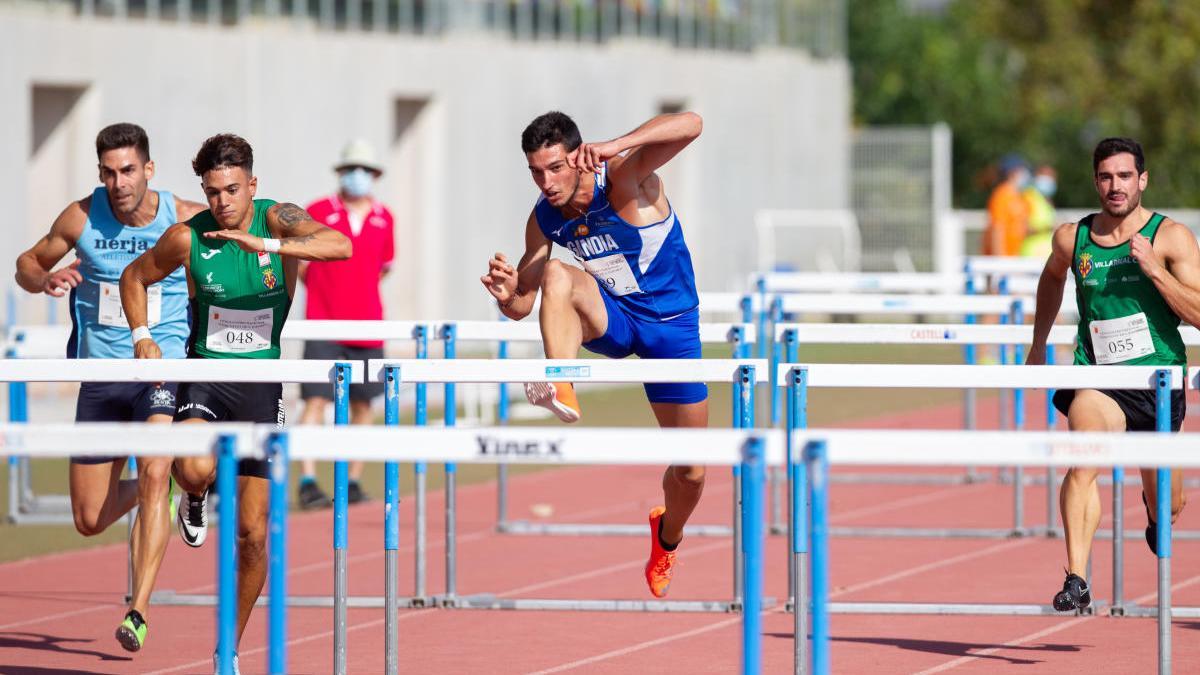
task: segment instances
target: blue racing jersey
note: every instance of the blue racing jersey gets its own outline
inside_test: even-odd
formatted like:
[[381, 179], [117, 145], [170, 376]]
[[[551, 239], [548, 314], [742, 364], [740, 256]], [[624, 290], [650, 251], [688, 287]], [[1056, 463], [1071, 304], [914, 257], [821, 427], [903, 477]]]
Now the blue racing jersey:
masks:
[[[93, 193], [86, 223], [75, 248], [83, 281], [70, 293], [72, 332], [67, 351], [68, 358], [134, 358], [130, 329], [121, 306], [119, 291], [120, 276], [127, 265], [155, 244], [166, 229], [177, 222], [175, 199], [170, 192], [158, 191], [159, 205], [155, 219], [143, 227], [129, 227], [118, 221], [112, 212], [106, 188], [98, 186]], [[180, 267], [164, 280], [147, 288], [148, 325], [165, 358], [184, 358], [190, 329], [187, 282], [184, 268]]]
[[539, 228], [549, 240], [570, 250], [586, 271], [596, 279], [599, 286], [624, 309], [642, 317], [663, 320], [678, 316], [697, 308], [698, 302], [693, 266], [678, 217], [672, 207], [663, 221], [640, 227], [630, 224], [621, 218], [609, 202], [606, 166], [596, 178], [592, 201], [586, 214], [572, 219], [565, 218], [559, 209], [540, 197], [534, 211]]

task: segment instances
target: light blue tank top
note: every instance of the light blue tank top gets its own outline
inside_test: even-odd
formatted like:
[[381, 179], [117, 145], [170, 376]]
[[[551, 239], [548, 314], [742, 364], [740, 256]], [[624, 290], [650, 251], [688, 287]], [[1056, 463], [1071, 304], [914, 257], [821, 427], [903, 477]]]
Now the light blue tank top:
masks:
[[[98, 186], [93, 193], [86, 223], [76, 246], [76, 253], [81, 262], [79, 271], [84, 280], [70, 293], [72, 332], [67, 351], [68, 358], [134, 358], [130, 329], [120, 308], [119, 287], [120, 276], [128, 264], [155, 244], [166, 229], [177, 222], [174, 196], [168, 191], [158, 191], [159, 205], [155, 219], [144, 227], [128, 227], [116, 219], [112, 212], [106, 189]], [[184, 358], [190, 327], [186, 271], [181, 267], [163, 281], [148, 288], [149, 325], [153, 337], [160, 347], [164, 358]]]
[[606, 171], [597, 176], [592, 202], [586, 215], [568, 220], [543, 197], [535, 205], [535, 215], [540, 231], [553, 242], [569, 249], [604, 290], [624, 308], [645, 318], [663, 320], [684, 314], [698, 307], [698, 297], [691, 258], [678, 217], [672, 208], [664, 221], [641, 227], [629, 224], [618, 215], [609, 202]]

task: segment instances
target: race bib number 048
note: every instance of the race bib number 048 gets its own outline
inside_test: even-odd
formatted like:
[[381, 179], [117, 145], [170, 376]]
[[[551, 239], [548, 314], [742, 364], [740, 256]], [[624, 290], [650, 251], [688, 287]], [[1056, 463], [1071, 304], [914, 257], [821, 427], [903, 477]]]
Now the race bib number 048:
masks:
[[1155, 351], [1145, 314], [1140, 313], [1116, 319], [1092, 321], [1089, 326], [1089, 332], [1097, 364], [1106, 365], [1121, 363], [1151, 354]]
[[208, 318], [208, 333], [206, 339], [206, 348], [213, 352], [237, 354], [250, 353], [270, 349], [273, 323], [273, 309], [269, 308], [261, 310], [237, 310], [210, 306]]

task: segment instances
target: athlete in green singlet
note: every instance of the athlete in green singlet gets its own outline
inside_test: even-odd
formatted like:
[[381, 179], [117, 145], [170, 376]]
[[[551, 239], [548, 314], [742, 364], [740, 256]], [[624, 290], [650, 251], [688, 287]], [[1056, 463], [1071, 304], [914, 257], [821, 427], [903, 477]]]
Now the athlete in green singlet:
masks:
[[[187, 271], [193, 321], [187, 350], [190, 358], [221, 359], [279, 359], [279, 340], [295, 288], [298, 260], [337, 260], [351, 257], [351, 243], [344, 235], [310, 219], [305, 210], [293, 204], [254, 199], [257, 187], [251, 146], [239, 136], [224, 134], [206, 139], [193, 162], [194, 172], [201, 178], [209, 209], [167, 229], [155, 246], [131, 263], [121, 277], [121, 301], [133, 335], [135, 358], [161, 358], [159, 347], [145, 330], [147, 315], [146, 287], [160, 281], [183, 265]], [[239, 461], [238, 598], [238, 641], [264, 583], [269, 483], [266, 461], [249, 459]], [[203, 383], [180, 384], [175, 421], [188, 423], [230, 421], [283, 424], [281, 383]], [[206, 537], [206, 495], [215, 477], [215, 463], [212, 457], [177, 458], [173, 473], [188, 495], [177, 516], [181, 536], [189, 546], [199, 547]]]
[[[1053, 251], [1039, 280], [1034, 334], [1027, 364], [1044, 365], [1046, 341], [1061, 300], [1067, 272], [1074, 274], [1079, 318], [1079, 331], [1074, 361], [1076, 365], [1186, 365], [1186, 353], [1178, 328], [1181, 321], [1200, 326], [1200, 252], [1195, 238], [1186, 226], [1142, 207], [1140, 199], [1148, 181], [1141, 145], [1129, 138], [1108, 138], [1098, 143], [1093, 156], [1095, 186], [1101, 199], [1102, 211], [1058, 228], [1053, 237]], [[1059, 612], [1086, 608], [1092, 601], [1085, 577], [1093, 537], [1102, 515], [1097, 480], [1098, 468], [1073, 466], [1065, 477], [1059, 497], [1067, 547], [1067, 578], [1052, 603]], [[1155, 431], [1155, 392], [1115, 390], [1059, 390], [1053, 404], [1066, 416], [1071, 431]], [[1148, 523], [1145, 539], [1153, 552], [1156, 546], [1155, 503], [1155, 469], [1141, 469]], [[1172, 523], [1185, 505], [1180, 471], [1172, 472]], [[1171, 429], [1179, 431], [1185, 412], [1183, 391], [1171, 392]]]

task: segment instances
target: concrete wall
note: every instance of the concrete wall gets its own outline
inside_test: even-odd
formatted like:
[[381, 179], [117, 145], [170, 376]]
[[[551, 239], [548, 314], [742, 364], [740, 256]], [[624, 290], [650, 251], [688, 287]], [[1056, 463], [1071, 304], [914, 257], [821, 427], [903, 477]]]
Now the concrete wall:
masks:
[[[744, 279], [754, 259], [752, 214], [759, 208], [843, 208], [847, 206], [850, 81], [845, 61], [813, 61], [794, 49], [739, 53], [677, 50], [642, 41], [592, 45], [522, 42], [465, 34], [426, 38], [358, 33], [319, 33], [286, 23], [225, 28], [51, 16], [10, 6], [0, 11], [0, 171], [7, 234], [0, 242], [0, 260], [9, 261], [41, 235], [67, 200], [87, 194], [96, 183], [92, 142], [100, 126], [117, 121], [136, 121], [148, 129], [159, 174], [152, 185], [198, 200], [202, 197], [189, 163], [204, 137], [226, 131], [242, 134], [254, 145], [260, 196], [302, 203], [334, 190], [333, 162], [346, 139], [360, 135], [375, 144], [390, 167], [378, 193], [398, 214], [397, 271], [386, 283], [389, 318], [489, 318], [494, 312], [477, 280], [493, 250], [519, 256], [523, 225], [536, 195], [519, 148], [519, 133], [531, 118], [550, 109], [562, 109], [577, 119], [587, 139], [602, 140], [625, 132], [666, 106], [681, 104], [705, 116], [705, 134], [668, 168], [668, 189], [692, 246], [701, 290], [724, 290]], [[45, 300], [22, 297], [19, 320], [33, 323], [46, 318]]]

